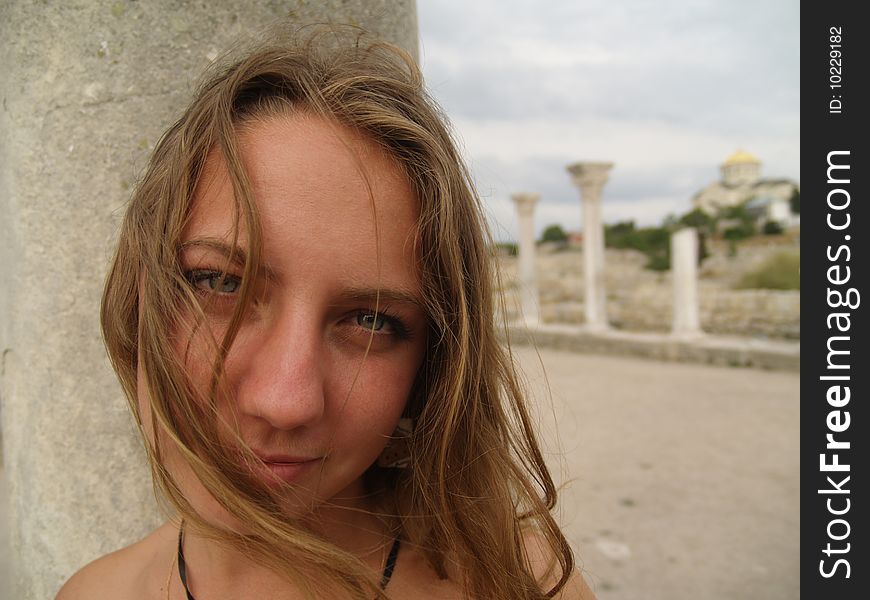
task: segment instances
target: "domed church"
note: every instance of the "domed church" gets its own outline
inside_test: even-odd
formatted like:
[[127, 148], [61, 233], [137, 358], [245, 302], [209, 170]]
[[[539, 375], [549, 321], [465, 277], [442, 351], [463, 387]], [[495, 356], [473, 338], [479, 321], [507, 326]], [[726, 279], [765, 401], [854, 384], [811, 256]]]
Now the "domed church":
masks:
[[708, 185], [693, 196], [692, 201], [693, 207], [712, 215], [718, 214], [722, 209], [744, 203], [755, 212], [762, 212], [759, 217], [777, 221], [787, 226], [792, 224], [796, 216], [791, 214], [790, 199], [799, 186], [793, 180], [761, 178], [761, 161], [749, 152], [738, 150], [727, 158], [720, 166], [721, 179]]

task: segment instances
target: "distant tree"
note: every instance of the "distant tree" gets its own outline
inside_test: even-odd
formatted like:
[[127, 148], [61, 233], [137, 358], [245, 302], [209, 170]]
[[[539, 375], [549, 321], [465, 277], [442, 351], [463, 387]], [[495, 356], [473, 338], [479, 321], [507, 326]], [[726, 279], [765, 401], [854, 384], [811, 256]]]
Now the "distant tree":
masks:
[[647, 257], [646, 268], [654, 270], [667, 270], [670, 265], [670, 229], [666, 227], [649, 227], [637, 229], [633, 221], [626, 221], [605, 227], [605, 242], [608, 247], [624, 249], [633, 249], [643, 252]]
[[799, 188], [796, 187], [793, 192], [790, 198], [790, 206], [792, 214], [800, 214], [800, 193]]
[[608, 247], [618, 247], [616, 248], [626, 247], [623, 243], [624, 238], [635, 231], [635, 224], [633, 220], [624, 221], [609, 225], [605, 224], [605, 245]]
[[727, 228], [723, 233], [723, 237], [727, 240], [734, 242], [753, 236], [757, 233], [754, 218], [746, 211], [747, 200], [740, 204], [724, 208], [720, 213], [720, 217], [726, 220], [737, 223]]
[[723, 232], [723, 237], [727, 240], [736, 242], [737, 241], [745, 239], [755, 234], [754, 226], [750, 225], [743, 224], [730, 227]]
[[776, 221], [769, 220], [764, 223], [762, 230], [762, 233], [766, 235], [777, 235], [783, 233], [783, 228], [781, 224]]
[[698, 235], [699, 250], [698, 255], [698, 266], [700, 266], [703, 262], [710, 254], [707, 245], [707, 240], [708, 234], [702, 230], [699, 230]]
[[654, 254], [648, 255], [648, 261], [644, 268], [655, 271], [665, 271], [669, 270], [671, 265], [670, 260], [670, 252], [668, 247], [663, 251], [659, 251]]
[[746, 208], [748, 200], [736, 205], [725, 207], [720, 211], [720, 217], [731, 220], [750, 221], [752, 220], [751, 216], [747, 213]]
[[565, 242], [569, 239], [561, 226], [557, 224], [553, 224], [546, 227], [542, 233], [541, 242]]
[[679, 223], [686, 226], [695, 228], [702, 232], [712, 233], [715, 223], [714, 218], [699, 208], [696, 208], [691, 211], [686, 213], [679, 218]]
[[641, 229], [637, 231], [639, 244], [647, 256], [648, 260], [645, 266], [648, 269], [658, 271], [667, 271], [670, 267], [670, 238], [671, 232], [669, 228], [661, 227], [650, 227]]

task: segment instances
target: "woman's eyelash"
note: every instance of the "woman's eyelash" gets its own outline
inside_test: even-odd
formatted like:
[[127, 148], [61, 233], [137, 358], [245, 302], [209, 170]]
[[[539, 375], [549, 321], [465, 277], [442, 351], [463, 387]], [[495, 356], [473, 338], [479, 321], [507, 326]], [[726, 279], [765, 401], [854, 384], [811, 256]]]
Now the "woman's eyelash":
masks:
[[206, 269], [198, 269], [185, 272], [185, 278], [195, 290], [223, 295], [228, 295], [236, 293], [241, 286], [241, 278], [221, 271]]
[[411, 338], [411, 331], [399, 317], [387, 313], [382, 310], [377, 312], [372, 310], [364, 310], [358, 312], [356, 316], [356, 323], [365, 330], [379, 332], [386, 324], [392, 331], [392, 335], [401, 340], [407, 340]]

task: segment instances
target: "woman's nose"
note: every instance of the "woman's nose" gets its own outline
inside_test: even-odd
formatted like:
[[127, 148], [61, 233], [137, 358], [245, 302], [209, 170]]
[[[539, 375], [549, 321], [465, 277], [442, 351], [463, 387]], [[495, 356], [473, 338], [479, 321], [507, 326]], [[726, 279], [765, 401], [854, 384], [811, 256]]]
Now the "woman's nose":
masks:
[[241, 350], [246, 354], [241, 375], [242, 379], [236, 387], [237, 405], [243, 413], [267, 421], [274, 429], [289, 430], [313, 424], [323, 417], [326, 400], [323, 352], [323, 339], [318, 330], [309, 323], [301, 323], [297, 321], [277, 325], [248, 341], [248, 348]]

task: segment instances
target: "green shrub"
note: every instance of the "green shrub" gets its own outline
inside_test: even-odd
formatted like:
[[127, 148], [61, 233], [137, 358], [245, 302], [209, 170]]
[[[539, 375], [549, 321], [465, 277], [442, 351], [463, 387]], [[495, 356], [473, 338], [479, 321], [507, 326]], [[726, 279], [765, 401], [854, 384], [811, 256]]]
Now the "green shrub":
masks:
[[661, 252], [649, 253], [647, 254], [648, 260], [645, 266], [646, 269], [657, 271], [666, 271], [670, 269], [670, 251]]
[[647, 253], [655, 252], [668, 246], [669, 242], [670, 233], [668, 229], [661, 227], [647, 227], [649, 228], [634, 229], [629, 231], [611, 234], [609, 241], [605, 236], [606, 245], [617, 248], [632, 248]]
[[699, 230], [699, 232], [713, 233], [715, 223], [713, 218], [701, 209], [696, 208], [691, 211], [686, 213], [680, 217], [679, 222], [680, 224], [695, 228]]
[[635, 224], [633, 220], [618, 222], [614, 224], [605, 224], [605, 245], [608, 247], [625, 247], [620, 245], [623, 238], [627, 235], [635, 231]]
[[734, 287], [738, 289], [761, 289], [800, 290], [800, 252], [782, 252], [770, 257], [754, 270], [745, 274]]
[[777, 235], [783, 233], [783, 227], [778, 222], [774, 221], [766, 221], [763, 226], [762, 233], [766, 235]]
[[[734, 242], [754, 236], [757, 232], [754, 220], [746, 210], [747, 200], [740, 204], [723, 208], [719, 214], [719, 220], [724, 220], [732, 223], [732, 225], [723, 231], [723, 239]], [[725, 222], [720, 224], [724, 226]]]
[[647, 257], [647, 263], [645, 267], [652, 270], [663, 271], [670, 268], [670, 230], [666, 227], [648, 227], [636, 229], [633, 221], [627, 221], [605, 227], [605, 244], [609, 247], [621, 249], [633, 249], [643, 252]]
[[790, 204], [791, 212], [795, 214], [800, 214], [800, 192], [798, 188], [795, 188], [790, 198]]
[[708, 234], [703, 231], [699, 231], [698, 234], [699, 251], [698, 256], [698, 266], [700, 266], [703, 262], [710, 254], [707, 245], [707, 240]]
[[745, 200], [739, 204], [722, 208], [719, 214], [720, 218], [730, 219], [748, 222], [752, 220], [750, 215], [746, 212], [746, 204], [749, 202]]
[[567, 242], [568, 237], [561, 226], [557, 224], [550, 225], [544, 229], [542, 233], [541, 242]]
[[755, 232], [754, 226], [750, 223], [743, 223], [743, 224], [731, 227], [730, 227], [723, 232], [724, 239], [731, 241], [738, 241], [753, 236]]

